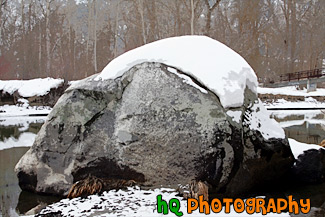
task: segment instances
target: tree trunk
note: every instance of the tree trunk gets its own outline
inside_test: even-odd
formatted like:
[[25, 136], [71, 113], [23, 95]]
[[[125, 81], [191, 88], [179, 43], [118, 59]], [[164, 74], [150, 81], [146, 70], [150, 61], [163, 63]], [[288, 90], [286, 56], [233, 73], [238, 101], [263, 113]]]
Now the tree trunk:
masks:
[[39, 75], [38, 75], [40, 78], [42, 71], [42, 33], [41, 26], [41, 22], [39, 22], [39, 49], [38, 53], [39, 53], [38, 57], [39, 63]]
[[3, 0], [0, 0], [0, 57], [2, 54], [2, 47], [3, 43], [2, 39], [3, 41], [2, 36], [2, 31], [3, 25], [2, 12], [3, 4]]
[[22, 75], [21, 75], [23, 79], [27, 79], [26, 74], [26, 58], [25, 49], [26, 45], [25, 38], [25, 22], [24, 5], [24, 0], [21, 0], [21, 32], [22, 42], [20, 47], [22, 54], [22, 62], [21, 67], [22, 67], [21, 71]]
[[97, 65], [97, 19], [96, 6], [97, 8], [96, 0], [94, 0], [93, 2], [94, 6], [93, 4], [94, 14], [94, 68], [96, 74], [98, 72]]
[[297, 25], [296, 18], [296, 6], [295, 1], [291, 0], [290, 0], [289, 4], [289, 8], [291, 12], [290, 21], [291, 19], [290, 25], [291, 23], [291, 29], [290, 34], [291, 32], [290, 43], [291, 47], [290, 58], [290, 66], [289, 70], [290, 72], [294, 72], [295, 62], [296, 58], [295, 54], [296, 50], [296, 23]]
[[119, 7], [120, 1], [117, 1], [117, 7], [116, 14], [115, 27], [114, 38], [115, 36], [114, 45], [114, 58], [117, 57], [118, 53], [117, 54], [118, 50], [117, 42], [118, 34], [118, 29], [119, 13]]
[[194, 35], [194, 2], [193, 1], [195, 0], [191, 0], [191, 35]]
[[175, 30], [174, 30], [176, 34], [174, 35], [178, 36], [181, 35], [181, 23], [180, 10], [181, 12], [180, 5], [180, 1], [175, 1], [176, 13], [176, 18], [175, 23], [176, 21], [175, 26]]
[[[90, 45], [89, 47], [90, 41], [91, 27], [92, 11], [92, 5], [90, 0], [88, 2], [88, 33], [87, 37], [86, 52], [86, 60], [87, 64], [85, 65], [89, 66], [90, 61], [89, 60], [89, 51]], [[85, 77], [88, 77], [88, 67], [85, 71]]]
[[205, 0], [205, 2], [207, 9], [206, 28], [205, 26], [205, 30], [206, 29], [205, 35], [210, 36], [211, 32], [211, 28], [212, 14], [213, 10], [218, 6], [221, 0], [217, 0], [212, 6], [211, 8], [208, 0]]
[[145, 28], [144, 17], [144, 13], [143, 0], [138, 0], [138, 7], [140, 15], [141, 20], [142, 36], [143, 40], [143, 44], [146, 44], [147, 42]]
[[50, 8], [50, 0], [47, 0], [46, 5], [46, 37], [46, 70], [47, 76], [51, 76], [50, 72], [51, 64], [50, 47], [50, 28], [49, 24]]

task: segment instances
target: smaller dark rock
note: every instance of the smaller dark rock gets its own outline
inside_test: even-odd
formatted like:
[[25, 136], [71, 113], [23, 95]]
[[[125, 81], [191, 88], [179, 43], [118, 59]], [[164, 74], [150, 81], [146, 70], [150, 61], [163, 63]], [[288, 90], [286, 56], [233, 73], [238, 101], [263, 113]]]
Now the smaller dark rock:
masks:
[[295, 177], [295, 179], [301, 182], [314, 184], [312, 183], [321, 183], [325, 181], [325, 150], [323, 149], [309, 149], [311, 150], [304, 151], [304, 153], [298, 156], [298, 158], [295, 163], [293, 167], [293, 173]]

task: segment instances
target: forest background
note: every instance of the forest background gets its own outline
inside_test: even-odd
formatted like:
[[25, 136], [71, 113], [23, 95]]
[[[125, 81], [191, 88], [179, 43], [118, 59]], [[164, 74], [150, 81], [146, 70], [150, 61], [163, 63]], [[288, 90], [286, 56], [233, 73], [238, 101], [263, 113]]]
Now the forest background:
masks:
[[28, 79], [40, 77], [63, 78], [67, 80], [77, 80], [101, 71], [111, 60], [127, 51], [148, 43], [168, 37], [186, 35], [205, 35], [220, 41], [242, 55], [254, 69], [262, 83], [279, 80], [279, 75], [292, 72], [325, 67], [325, 0], [319, 0], [87, 0], [0, 0], [0, 79]]

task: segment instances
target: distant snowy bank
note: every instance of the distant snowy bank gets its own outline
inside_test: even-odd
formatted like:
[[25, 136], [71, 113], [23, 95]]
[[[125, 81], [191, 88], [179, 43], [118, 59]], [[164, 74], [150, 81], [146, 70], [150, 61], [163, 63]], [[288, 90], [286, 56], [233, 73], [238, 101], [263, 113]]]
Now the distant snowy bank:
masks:
[[[325, 108], [325, 88], [319, 88], [315, 91], [307, 93], [307, 90], [305, 89], [300, 90], [293, 86], [289, 86], [291, 87], [272, 88], [258, 87], [257, 90], [259, 97], [262, 101], [265, 107], [269, 110], [283, 110], [290, 109], [289, 113], [299, 113], [303, 114], [307, 112], [302, 109], [308, 110], [312, 109], [316, 110]], [[273, 111], [272, 112], [277, 113], [279, 112]]]
[[3, 118], [8, 117], [27, 116], [32, 116], [41, 115], [45, 116], [49, 114], [52, 109], [51, 107], [47, 106], [30, 106], [28, 100], [24, 99], [18, 99], [18, 104], [16, 105], [6, 105], [0, 106], [0, 120]]
[[0, 90], [4, 93], [12, 94], [17, 91], [20, 96], [25, 97], [39, 96], [43, 96], [49, 93], [52, 88], [57, 88], [61, 85], [62, 85], [64, 81], [63, 79], [45, 78], [37, 78], [39, 79], [25, 80], [12, 80], [6, 81], [0, 80]]
[[24, 116], [37, 115], [47, 115], [51, 111], [51, 107], [55, 104], [58, 99], [63, 93], [67, 86], [63, 79], [45, 78], [37, 78], [39, 79], [25, 80], [10, 80], [6, 81], [0, 80], [0, 117]]
[[298, 90], [295, 86], [288, 86], [290, 87], [271, 88], [261, 87], [257, 87], [257, 92], [260, 94], [267, 94], [278, 95], [297, 96], [303, 96], [307, 97], [316, 96], [325, 96], [325, 88], [318, 88], [316, 89], [318, 90], [307, 93], [307, 89]]

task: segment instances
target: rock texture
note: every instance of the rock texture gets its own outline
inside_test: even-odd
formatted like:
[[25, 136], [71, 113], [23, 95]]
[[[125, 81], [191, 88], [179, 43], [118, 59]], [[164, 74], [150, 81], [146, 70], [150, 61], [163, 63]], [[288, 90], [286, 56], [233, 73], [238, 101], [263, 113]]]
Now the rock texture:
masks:
[[254, 104], [258, 103], [256, 95], [246, 88], [244, 106], [230, 109], [241, 113], [240, 119], [237, 123], [229, 116], [216, 95], [209, 91], [205, 93], [186, 83], [176, 74], [169, 72], [167, 66], [159, 63], [144, 63], [135, 66], [114, 80], [96, 81], [90, 77], [67, 89], [64, 95], [59, 99], [39, 133], [33, 146], [22, 158], [16, 167], [21, 188], [27, 190], [43, 193], [65, 195], [73, 183], [86, 177], [90, 174], [100, 178], [131, 180], [146, 186], [151, 186], [187, 184], [194, 180], [206, 181], [213, 191], [229, 194], [237, 194], [242, 193], [257, 185], [278, 179], [290, 169], [293, 159], [287, 140], [274, 138], [266, 140], [259, 131], [251, 130], [248, 117]]

